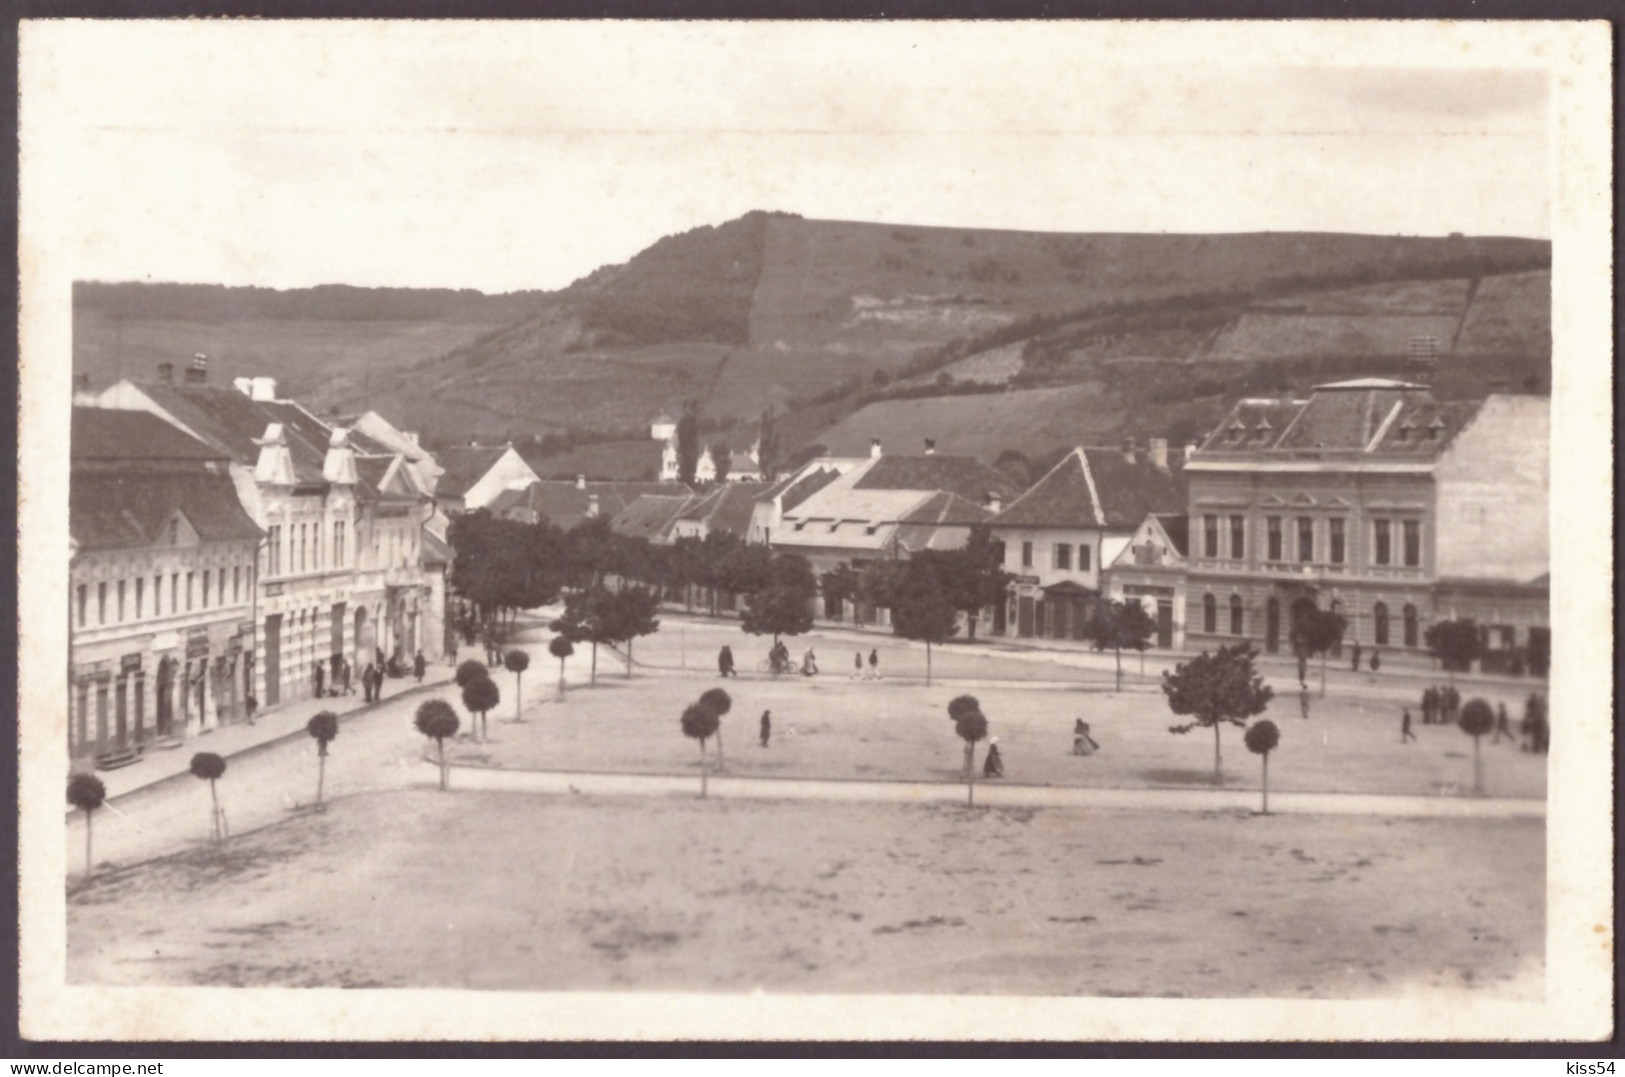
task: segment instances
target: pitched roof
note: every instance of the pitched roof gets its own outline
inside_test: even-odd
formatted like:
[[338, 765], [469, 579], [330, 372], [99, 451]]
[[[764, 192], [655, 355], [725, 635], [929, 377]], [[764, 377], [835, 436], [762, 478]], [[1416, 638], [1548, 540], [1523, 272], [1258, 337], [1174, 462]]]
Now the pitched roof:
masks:
[[[789, 512], [839, 477], [842, 473], [834, 468], [821, 468], [804, 474], [799, 480], [794, 477], [785, 480], [781, 508], [781, 512]], [[776, 485], [760, 497], [771, 496], [779, 489]]]
[[259, 448], [255, 443], [271, 423], [282, 423], [296, 477], [300, 482], [323, 482], [322, 470], [331, 431], [297, 405], [282, 401], [256, 401], [235, 388], [164, 383], [142, 383], [139, 388], [154, 402], [206, 442], [239, 463], [252, 466], [259, 458]]
[[436, 489], [436, 495], [443, 497], [461, 497], [484, 477], [511, 448], [507, 446], [461, 446], [447, 449], [441, 452], [437, 458], [444, 471], [440, 477]]
[[1076, 448], [990, 522], [996, 527], [1042, 527], [1129, 530], [1137, 528], [1147, 515], [1178, 513], [1186, 507], [1186, 493], [1182, 472], [1161, 469], [1142, 453], [1131, 461], [1118, 449]]
[[147, 460], [187, 461], [226, 461], [231, 459], [227, 453], [184, 432], [150, 412], [79, 407], [72, 411], [70, 446], [71, 459], [75, 461], [101, 460], [124, 461]]
[[1480, 402], [1440, 402], [1423, 386], [1380, 378], [1366, 378], [1316, 386], [1308, 400], [1241, 400], [1200, 446], [1198, 453], [1256, 455], [1260, 456], [1322, 453], [1395, 455], [1430, 458], [1442, 451], [1480, 408]]
[[413, 502], [418, 500], [418, 494], [404, 491], [401, 487], [411, 485], [403, 470], [397, 474], [395, 483], [385, 484], [398, 458], [392, 455], [387, 457], [369, 456], [358, 456], [354, 460], [358, 482], [354, 492], [359, 499], [370, 501]]
[[1177, 515], [1167, 514], [1156, 514], [1157, 520], [1176, 552], [1181, 556], [1188, 556], [1188, 515], [1182, 513]]
[[959, 529], [985, 523], [993, 514], [951, 492], [939, 491], [906, 513], [895, 531], [894, 541], [912, 551], [924, 549], [957, 549], [965, 543]]
[[757, 497], [768, 488], [767, 484], [740, 482], [720, 485], [703, 496], [692, 501], [681, 512], [679, 519], [702, 522], [709, 531], [727, 531], [742, 537], [747, 534]]
[[631, 537], [655, 540], [663, 538], [691, 499], [688, 495], [670, 496], [644, 494], [615, 514], [611, 521], [611, 527], [614, 532]]
[[420, 564], [447, 564], [451, 559], [451, 549], [447, 542], [427, 528], [422, 529], [420, 548]]
[[136, 471], [74, 473], [70, 481], [70, 533], [80, 549], [104, 549], [151, 545], [166, 540], [165, 527], [176, 511], [181, 512], [203, 541], [257, 540], [263, 533], [243, 509], [232, 481], [228, 475], [203, 473], [185, 474]]
[[855, 484], [857, 489], [882, 490], [948, 491], [975, 503], [981, 503], [990, 492], [1008, 498], [1019, 492], [1007, 475], [973, 457], [932, 454], [922, 455], [894, 455], [876, 457]]
[[493, 513], [532, 521], [545, 519], [557, 526], [567, 529], [586, 519], [594, 501], [599, 515], [614, 516], [643, 495], [688, 496], [693, 492], [682, 484], [653, 482], [599, 483], [590, 482], [578, 487], [575, 482], [541, 481], [520, 490], [502, 491], [489, 507]]

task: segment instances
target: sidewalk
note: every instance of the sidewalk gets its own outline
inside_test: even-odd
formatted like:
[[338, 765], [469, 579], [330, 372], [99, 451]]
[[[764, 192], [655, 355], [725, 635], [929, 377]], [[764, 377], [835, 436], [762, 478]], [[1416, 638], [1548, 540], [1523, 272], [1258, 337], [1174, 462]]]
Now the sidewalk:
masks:
[[[1257, 811], [1261, 802], [1258, 790], [1241, 786], [1231, 789], [1140, 789], [1039, 786], [977, 780], [974, 795], [979, 806], [1067, 807], [1102, 810], [1215, 811]], [[1270, 795], [1272, 813], [1447, 818], [1545, 818], [1545, 801], [1509, 798], [1284, 792]], [[815, 800], [908, 803], [966, 803], [965, 783], [748, 777], [741, 778], [712, 774], [708, 780], [711, 799]], [[453, 791], [491, 791], [572, 795], [698, 795], [698, 775], [677, 776], [555, 771], [527, 771], [453, 764], [451, 784]]]
[[354, 695], [291, 701], [258, 715], [251, 726], [246, 721], [195, 734], [174, 748], [148, 747], [139, 762], [113, 770], [96, 772], [106, 787], [109, 801], [188, 772], [191, 759], [198, 752], [213, 752], [227, 759], [295, 735], [303, 736], [307, 721], [320, 711], [333, 710], [344, 721], [404, 695], [444, 685], [452, 680], [454, 669], [443, 662], [430, 664], [421, 687], [410, 677], [385, 679], [380, 703], [367, 704], [359, 690]]

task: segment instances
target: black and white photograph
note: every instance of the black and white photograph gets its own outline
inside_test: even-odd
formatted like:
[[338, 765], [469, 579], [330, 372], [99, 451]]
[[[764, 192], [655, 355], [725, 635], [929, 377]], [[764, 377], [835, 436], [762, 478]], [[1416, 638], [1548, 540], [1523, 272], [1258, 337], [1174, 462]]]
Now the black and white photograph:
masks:
[[1606, 24], [35, 21], [20, 28], [22, 1032], [52, 1039], [1585, 1040], [1612, 1034], [1610, 66]]

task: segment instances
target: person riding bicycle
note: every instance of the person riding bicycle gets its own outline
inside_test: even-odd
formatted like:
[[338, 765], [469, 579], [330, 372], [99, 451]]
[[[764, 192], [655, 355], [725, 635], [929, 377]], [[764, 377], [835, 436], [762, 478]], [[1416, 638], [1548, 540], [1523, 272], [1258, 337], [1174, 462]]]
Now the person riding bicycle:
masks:
[[783, 673], [787, 668], [789, 663], [789, 655], [788, 648], [780, 641], [776, 641], [769, 653], [770, 670], [775, 674]]

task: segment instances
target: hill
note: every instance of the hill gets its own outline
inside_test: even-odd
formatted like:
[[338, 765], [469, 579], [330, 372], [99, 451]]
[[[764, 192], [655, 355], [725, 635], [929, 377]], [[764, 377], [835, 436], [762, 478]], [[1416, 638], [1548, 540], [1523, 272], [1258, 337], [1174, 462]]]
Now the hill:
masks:
[[[488, 297], [466, 292], [367, 295], [364, 289], [174, 291], [194, 286], [91, 285], [76, 291], [75, 364], [100, 375], [206, 351], [221, 374], [270, 373], [324, 405], [377, 408], [434, 437], [635, 431], [659, 408], [694, 400], [710, 424], [750, 423], [769, 405], [785, 413], [781, 447], [804, 444], [886, 392], [926, 393], [972, 381], [987, 390], [1095, 384], [1133, 417], [1157, 392], [1282, 373], [1258, 363], [1298, 365], [1402, 355], [1416, 338], [1435, 338], [1441, 354], [1479, 357], [1489, 365], [1549, 362], [1549, 243], [1509, 238], [1397, 237], [1296, 233], [1217, 235], [1060, 234], [807, 220], [789, 214], [757, 213], [661, 239], [623, 265], [603, 267], [557, 292]], [[1181, 385], [1160, 383], [1169, 373], [1117, 368], [1149, 361], [1175, 364]]]

